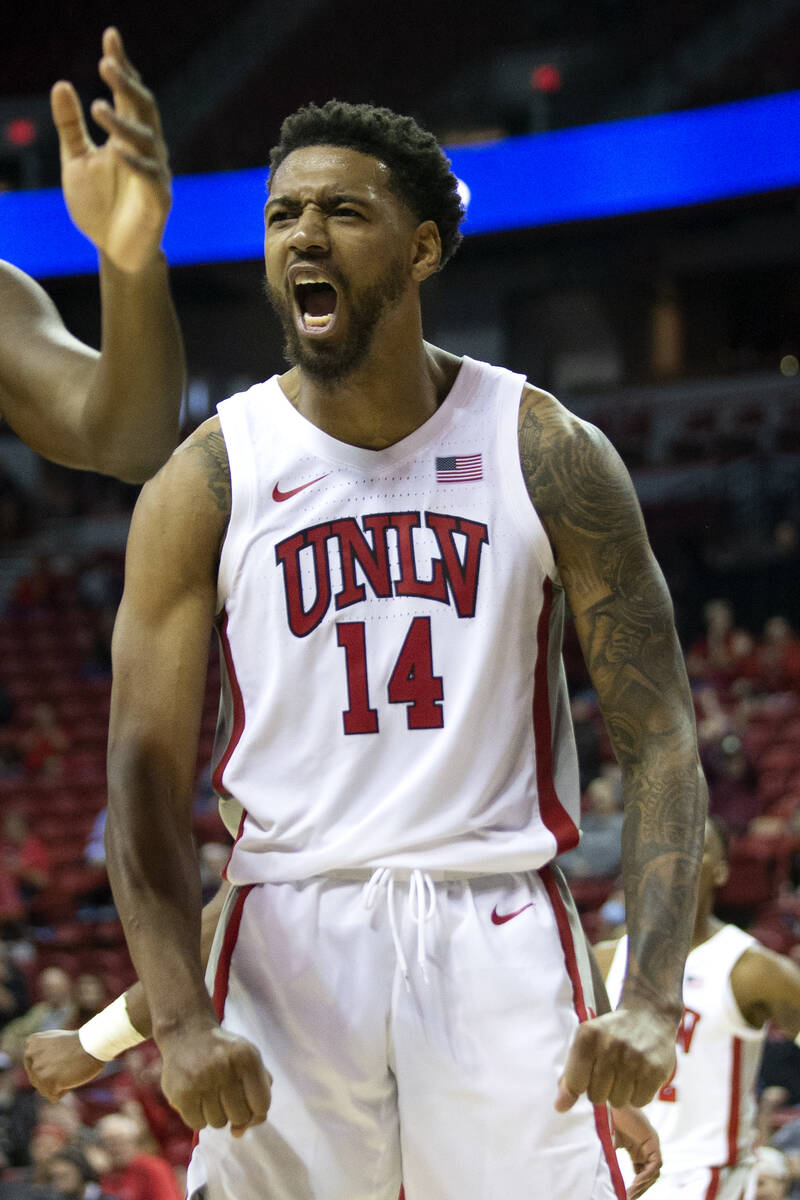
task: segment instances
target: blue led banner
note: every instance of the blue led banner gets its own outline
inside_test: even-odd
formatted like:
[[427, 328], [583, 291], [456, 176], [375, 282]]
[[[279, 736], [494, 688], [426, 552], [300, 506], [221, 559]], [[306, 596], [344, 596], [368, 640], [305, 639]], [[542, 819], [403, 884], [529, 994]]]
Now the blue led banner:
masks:
[[[680, 207], [800, 185], [800, 91], [697, 110], [586, 126], [448, 150], [455, 171], [470, 197], [465, 232], [470, 235]], [[173, 207], [165, 237], [165, 250], [172, 265], [261, 258], [263, 250], [263, 207], [265, 200], [265, 169], [257, 169], [175, 178]], [[0, 255], [38, 277], [86, 273], [97, 269], [94, 248], [72, 227], [59, 189], [0, 193]]]

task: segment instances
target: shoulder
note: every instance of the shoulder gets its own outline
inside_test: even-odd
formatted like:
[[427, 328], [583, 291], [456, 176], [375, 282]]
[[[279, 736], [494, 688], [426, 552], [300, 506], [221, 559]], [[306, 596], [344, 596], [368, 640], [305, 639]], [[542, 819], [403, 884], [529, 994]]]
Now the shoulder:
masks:
[[157, 474], [144, 485], [137, 502], [131, 528], [132, 537], [137, 537], [145, 527], [149, 535], [156, 535], [160, 542], [190, 556], [195, 548], [211, 546], [218, 552], [230, 516], [231, 494], [230, 472], [225, 442], [218, 418], [214, 416], [205, 422], [178, 447]]
[[215, 415], [204, 422], [178, 446], [158, 473], [144, 485], [140, 498], [172, 490], [203, 491], [204, 487], [221, 507], [230, 507], [230, 471], [226, 446], [219, 419]]
[[800, 969], [789, 957], [773, 952], [756, 941], [743, 950], [730, 972], [730, 982], [733, 995], [742, 1014], [750, 1023], [759, 1026], [787, 1003], [794, 1009], [800, 1008]]
[[520, 402], [518, 428], [520, 461], [529, 495], [556, 548], [562, 552], [572, 541], [584, 548], [588, 542], [614, 540], [621, 536], [640, 535], [643, 529], [638, 503], [630, 477], [620, 457], [606, 436], [592, 424], [577, 417], [548, 392], [526, 384]]

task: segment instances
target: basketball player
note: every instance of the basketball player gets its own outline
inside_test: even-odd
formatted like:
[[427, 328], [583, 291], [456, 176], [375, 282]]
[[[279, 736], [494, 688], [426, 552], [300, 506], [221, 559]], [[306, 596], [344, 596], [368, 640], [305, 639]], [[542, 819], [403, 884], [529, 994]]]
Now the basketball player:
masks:
[[[645, 1110], [660, 1136], [664, 1163], [661, 1178], [652, 1191], [653, 1200], [749, 1200], [755, 1190], [756, 1102], [754, 1092], [768, 1021], [773, 1021], [793, 1039], [800, 1033], [800, 970], [790, 959], [769, 951], [737, 926], [722, 924], [712, 913], [715, 889], [725, 884], [728, 874], [725, 834], [720, 825], [707, 822], [695, 927], [684, 976], [684, 1014], [677, 1036], [677, 1072]], [[607, 987], [612, 1004], [619, 994], [625, 967], [627, 938], [595, 947], [599, 966], [607, 974]]]
[[51, 106], [59, 137], [64, 195], [74, 223], [99, 249], [102, 308], [102, 350], [97, 353], [67, 332], [51, 300], [36, 282], [9, 263], [0, 262], [0, 412], [17, 435], [37, 452], [64, 465], [112, 474], [134, 483], [150, 477], [162, 464], [177, 442], [179, 411], [184, 372], [182, 340], [168, 289], [167, 264], [159, 248], [170, 205], [170, 177], [157, 106], [126, 56], [119, 31], [106, 29], [98, 73], [112, 91], [112, 103], [97, 99], [92, 106], [93, 118], [110, 136], [98, 147], [89, 138], [80, 102], [71, 84], [60, 80], [52, 89]]
[[[397, 1199], [401, 1167], [408, 1200], [541, 1194], [555, 1200], [621, 1197], [604, 1106], [646, 1102], [672, 1071], [706, 806], [690, 699], [667, 591], [650, 551], [630, 480], [606, 440], [520, 376], [441, 351], [422, 340], [419, 288], [456, 250], [461, 211], [456, 182], [436, 142], [412, 121], [383, 110], [333, 103], [289, 117], [272, 158], [265, 238], [267, 289], [284, 327], [291, 370], [226, 401], [143, 490], [131, 525], [124, 596], [114, 635], [107, 841], [109, 874], [162, 1053], [164, 1093], [200, 1137], [187, 1176], [193, 1197]], [[634, 947], [622, 1002], [615, 1012], [589, 1017], [568, 911], [547, 862], [578, 841], [578, 772], [559, 651], [564, 600], [570, 603], [624, 776], [626, 881]], [[226, 875], [232, 885], [209, 958], [210, 1002], [199, 953], [200, 888], [188, 819], [210, 630], [216, 623], [226, 664], [214, 786], [243, 805], [243, 816]]]

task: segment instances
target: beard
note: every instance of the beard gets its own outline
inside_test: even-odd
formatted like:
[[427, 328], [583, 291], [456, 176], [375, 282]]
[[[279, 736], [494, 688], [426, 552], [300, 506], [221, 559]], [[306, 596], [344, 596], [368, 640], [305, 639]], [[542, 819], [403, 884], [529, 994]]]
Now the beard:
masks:
[[336, 344], [326, 344], [302, 338], [295, 323], [293, 304], [282, 289], [271, 286], [266, 279], [264, 286], [267, 297], [281, 324], [284, 335], [284, 355], [289, 363], [320, 382], [342, 382], [366, 360], [380, 319], [397, 304], [405, 289], [407, 281], [404, 265], [395, 261], [390, 263], [381, 279], [355, 293], [339, 276], [335, 278], [337, 289], [337, 305], [347, 302], [349, 322], [346, 336]]

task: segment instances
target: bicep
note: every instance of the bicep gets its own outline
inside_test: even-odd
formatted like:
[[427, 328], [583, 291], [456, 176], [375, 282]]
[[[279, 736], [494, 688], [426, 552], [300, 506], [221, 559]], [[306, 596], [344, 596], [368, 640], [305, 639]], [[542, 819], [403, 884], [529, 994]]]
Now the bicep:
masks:
[[197, 477], [196, 461], [187, 460], [191, 450], [177, 454], [160, 475], [145, 487], [135, 508], [126, 555], [126, 582], [112, 641], [113, 682], [109, 736], [109, 786], [124, 792], [133, 779], [148, 788], [154, 777], [161, 777], [165, 792], [183, 796], [191, 791], [216, 598], [216, 563], [220, 532], [219, 514], [214, 510], [206, 480]]
[[786, 956], [776, 954], [763, 947], [759, 946], [743, 954], [734, 967], [731, 976], [732, 989], [740, 1010], [747, 1020], [758, 1027], [768, 1019], [774, 1021], [783, 1032], [794, 1039], [800, 1032], [800, 967]]
[[638, 757], [647, 734], [662, 735], [680, 727], [681, 736], [690, 733], [693, 725], [685, 668], [675, 629], [672, 604], [666, 584], [652, 552], [632, 482], [617, 453], [600, 431], [563, 415], [563, 409], [544, 406], [544, 419], [536, 423], [536, 414], [529, 414], [527, 469], [524, 417], [520, 427], [521, 458], [531, 498], [546, 528], [586, 661], [618, 759]]

